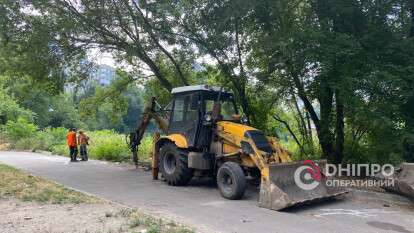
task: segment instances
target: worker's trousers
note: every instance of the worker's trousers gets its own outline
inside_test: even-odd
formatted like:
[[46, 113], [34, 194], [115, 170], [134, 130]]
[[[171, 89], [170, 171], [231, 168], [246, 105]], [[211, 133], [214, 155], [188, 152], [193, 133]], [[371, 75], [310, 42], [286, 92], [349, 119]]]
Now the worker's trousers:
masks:
[[80, 154], [83, 161], [87, 161], [88, 159], [87, 149], [87, 145], [80, 145]]
[[71, 161], [75, 161], [77, 156], [78, 151], [77, 146], [69, 146], [70, 155]]

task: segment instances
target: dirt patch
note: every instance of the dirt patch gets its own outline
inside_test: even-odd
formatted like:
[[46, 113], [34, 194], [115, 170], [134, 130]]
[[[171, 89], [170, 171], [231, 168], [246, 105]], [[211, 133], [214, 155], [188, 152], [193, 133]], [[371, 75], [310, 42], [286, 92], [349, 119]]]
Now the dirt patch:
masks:
[[159, 219], [130, 208], [126, 208], [118, 204], [99, 199], [99, 198], [69, 189], [61, 185], [26, 173], [12, 167], [0, 164], [0, 233], [92, 233], [96, 232], [103, 233], [143, 232], [148, 233], [183, 233], [194, 232], [189, 228], [165, 219]]
[[122, 208], [109, 204], [63, 204], [59, 205], [49, 204], [43, 204], [32, 202], [23, 202], [16, 199], [11, 199], [7, 200], [3, 199], [0, 202], [0, 219], [1, 233], [7, 233], [18, 232], [25, 233], [34, 232], [42, 233], [51, 232], [55, 233], [64, 232], [121, 232], [133, 232], [128, 227], [128, 219], [124, 217], [115, 217], [117, 213], [121, 212]]
[[165, 232], [186, 233], [193, 232], [193, 230], [170, 221], [155, 218], [141, 213], [134, 209], [126, 208], [116, 204], [110, 203], [101, 203], [89, 204], [85, 203], [79, 204], [43, 204], [35, 202], [24, 202], [13, 198], [11, 199], [0, 199], [0, 233], [100, 233], [123, 233], [127, 232], [158, 233]]

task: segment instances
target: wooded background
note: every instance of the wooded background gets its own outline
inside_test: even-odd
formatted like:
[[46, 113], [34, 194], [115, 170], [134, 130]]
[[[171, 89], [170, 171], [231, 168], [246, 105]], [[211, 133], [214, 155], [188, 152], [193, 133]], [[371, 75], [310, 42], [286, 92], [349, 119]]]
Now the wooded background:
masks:
[[[164, 104], [168, 103], [170, 90], [174, 87], [195, 84], [208, 84], [222, 86], [234, 92], [238, 104], [253, 126], [278, 137], [294, 154], [296, 159], [323, 157], [335, 163], [356, 162], [398, 163], [402, 161], [414, 161], [414, 0], [206, 0], [156, 1], [132, 0], [0, 0], [0, 116], [2, 125], [23, 117], [42, 127], [80, 127], [91, 130], [113, 129], [121, 133], [130, 131], [137, 122], [146, 99], [154, 95]], [[110, 52], [118, 65], [115, 79], [108, 85], [104, 86], [88, 82], [96, 65], [90, 58], [88, 51]], [[71, 91], [65, 91], [69, 84]]]

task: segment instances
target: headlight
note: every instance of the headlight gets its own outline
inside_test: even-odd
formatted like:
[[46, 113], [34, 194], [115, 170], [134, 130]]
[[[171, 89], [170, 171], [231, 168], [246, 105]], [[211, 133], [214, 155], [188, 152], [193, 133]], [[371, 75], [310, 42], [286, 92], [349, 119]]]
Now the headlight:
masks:
[[247, 124], [248, 122], [248, 120], [246, 116], [244, 114], [241, 118], [241, 123], [243, 124]]
[[211, 122], [212, 121], [212, 117], [210, 113], [208, 113], [204, 115], [204, 120], [207, 122]]

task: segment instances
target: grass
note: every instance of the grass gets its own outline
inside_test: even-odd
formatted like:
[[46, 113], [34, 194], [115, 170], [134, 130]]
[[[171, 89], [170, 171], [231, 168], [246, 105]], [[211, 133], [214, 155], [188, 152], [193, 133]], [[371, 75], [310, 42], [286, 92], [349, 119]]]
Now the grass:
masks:
[[129, 225], [130, 228], [136, 228], [138, 227], [145, 228], [147, 233], [192, 233], [196, 231], [180, 224], [178, 224], [172, 221], [167, 221], [159, 218], [155, 218], [151, 216], [137, 212], [138, 211], [133, 211], [129, 213], [130, 222]]
[[68, 189], [61, 185], [25, 173], [12, 167], [6, 165], [0, 164], [0, 198], [8, 198], [12, 197], [24, 201], [33, 201], [41, 203], [62, 204], [72, 203], [76, 204], [83, 203], [98, 203], [100, 200], [96, 198]]

